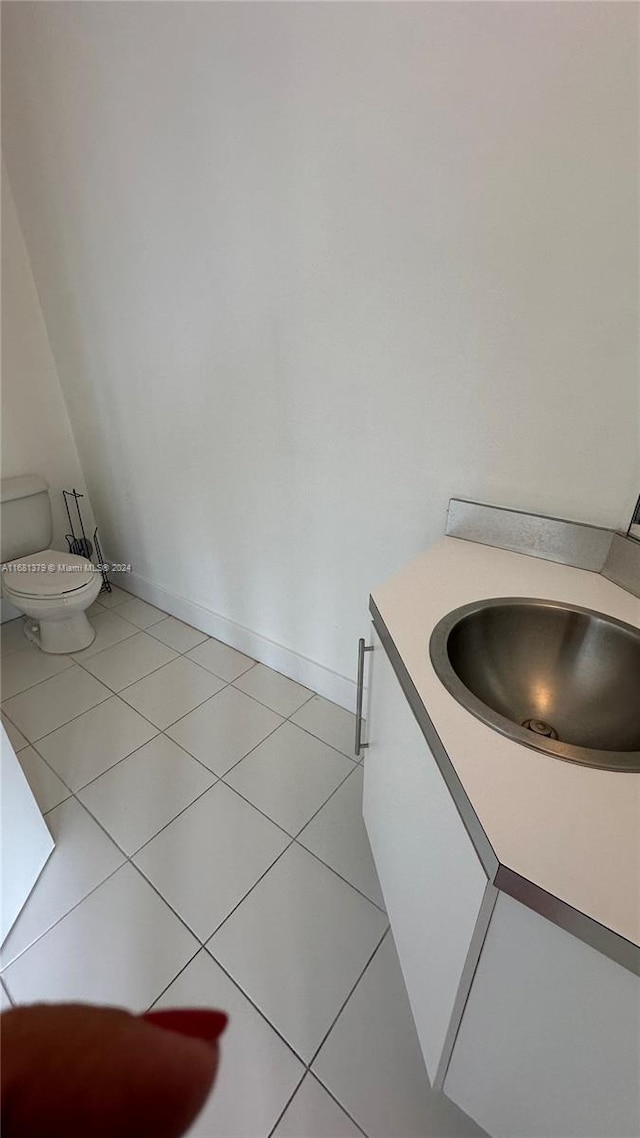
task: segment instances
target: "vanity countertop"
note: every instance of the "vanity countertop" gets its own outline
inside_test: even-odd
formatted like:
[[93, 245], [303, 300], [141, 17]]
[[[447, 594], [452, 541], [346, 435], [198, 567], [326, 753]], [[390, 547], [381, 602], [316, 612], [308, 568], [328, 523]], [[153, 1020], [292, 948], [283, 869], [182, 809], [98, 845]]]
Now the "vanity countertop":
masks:
[[452, 537], [445, 537], [373, 592], [372, 601], [450, 761], [468, 801], [501, 866], [636, 946], [640, 946], [640, 774], [604, 771], [566, 762], [519, 744], [489, 728], [457, 703], [438, 679], [429, 657], [429, 638], [436, 623], [454, 608], [481, 599], [504, 596], [545, 598], [588, 607], [640, 627], [640, 600], [599, 574]]

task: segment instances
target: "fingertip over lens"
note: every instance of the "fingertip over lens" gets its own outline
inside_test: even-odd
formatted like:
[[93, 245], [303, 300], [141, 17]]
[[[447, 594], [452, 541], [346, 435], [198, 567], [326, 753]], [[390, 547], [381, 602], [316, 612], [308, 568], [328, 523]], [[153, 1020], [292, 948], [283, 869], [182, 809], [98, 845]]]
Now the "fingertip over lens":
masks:
[[227, 1026], [229, 1018], [225, 1012], [213, 1009], [178, 1008], [180, 1009], [162, 1009], [145, 1013], [139, 1018], [152, 1025], [185, 1036], [202, 1040], [211, 1044], [215, 1044]]

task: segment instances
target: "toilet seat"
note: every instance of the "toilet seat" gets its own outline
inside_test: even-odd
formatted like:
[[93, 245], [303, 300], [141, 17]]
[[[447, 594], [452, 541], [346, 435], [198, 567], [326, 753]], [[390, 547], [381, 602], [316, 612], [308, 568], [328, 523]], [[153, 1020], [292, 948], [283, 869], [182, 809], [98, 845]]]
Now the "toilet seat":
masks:
[[2, 582], [5, 592], [17, 598], [30, 598], [62, 597], [72, 593], [77, 594], [87, 590], [95, 583], [97, 570], [90, 561], [77, 555], [50, 549], [46, 550], [5, 563], [2, 568]]

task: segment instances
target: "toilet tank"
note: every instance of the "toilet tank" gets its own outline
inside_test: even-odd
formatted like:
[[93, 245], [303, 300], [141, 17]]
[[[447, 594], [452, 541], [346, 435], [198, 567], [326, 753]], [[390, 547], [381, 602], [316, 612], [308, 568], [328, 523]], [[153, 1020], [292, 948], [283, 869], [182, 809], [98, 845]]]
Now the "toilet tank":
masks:
[[0, 480], [0, 561], [5, 562], [49, 548], [52, 540], [52, 517], [47, 481], [39, 475], [19, 476]]

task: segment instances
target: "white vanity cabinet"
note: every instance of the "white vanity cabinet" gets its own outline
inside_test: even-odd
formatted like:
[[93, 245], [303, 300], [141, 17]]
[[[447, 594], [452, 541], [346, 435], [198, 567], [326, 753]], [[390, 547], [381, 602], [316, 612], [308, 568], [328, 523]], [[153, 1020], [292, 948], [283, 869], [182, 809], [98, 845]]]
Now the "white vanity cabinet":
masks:
[[461, 1012], [459, 993], [472, 943], [478, 922], [485, 927], [495, 895], [428, 746], [403, 693], [382, 644], [374, 630], [369, 658], [369, 692], [367, 722], [368, 748], [365, 753], [363, 813], [430, 1081], [439, 1083], [438, 1074], [452, 1040], [451, 1026]]
[[490, 883], [437, 762], [412, 711], [384, 647], [374, 629], [370, 654], [363, 813], [430, 1081], [495, 1138], [638, 1138], [640, 1134], [640, 977]]

